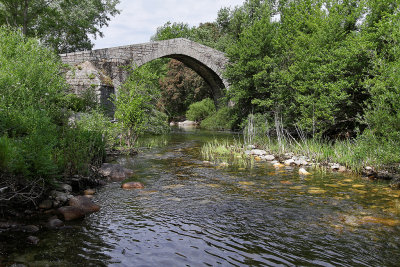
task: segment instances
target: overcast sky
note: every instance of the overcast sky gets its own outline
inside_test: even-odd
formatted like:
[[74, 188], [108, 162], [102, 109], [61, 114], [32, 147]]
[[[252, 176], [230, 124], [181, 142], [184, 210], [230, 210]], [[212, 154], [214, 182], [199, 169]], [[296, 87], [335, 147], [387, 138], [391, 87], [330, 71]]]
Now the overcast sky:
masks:
[[155, 33], [157, 28], [169, 21], [174, 22], [182, 22], [187, 23], [191, 26], [197, 26], [202, 22], [211, 22], [216, 19], [218, 11], [221, 7], [232, 7], [243, 4], [244, 0], [122, 0], [118, 7], [122, 13], [112, 18], [107, 28], [103, 28], [104, 38], [98, 38], [94, 41], [95, 45], [94, 49], [142, 43], [149, 41], [151, 36]]

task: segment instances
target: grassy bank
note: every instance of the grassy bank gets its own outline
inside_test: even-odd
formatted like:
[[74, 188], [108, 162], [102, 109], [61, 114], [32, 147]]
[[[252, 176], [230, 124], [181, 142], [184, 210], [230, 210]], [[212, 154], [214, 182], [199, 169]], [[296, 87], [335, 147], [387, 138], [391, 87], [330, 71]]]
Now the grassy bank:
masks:
[[346, 167], [347, 170], [359, 174], [369, 167], [376, 171], [387, 171], [391, 173], [399, 173], [399, 165], [395, 163], [400, 161], [397, 147], [388, 146], [382, 146], [361, 140], [349, 140], [329, 141], [318, 139], [272, 138], [264, 137], [255, 139], [251, 144], [245, 141], [237, 140], [232, 143], [225, 141], [215, 141], [205, 144], [202, 148], [202, 154], [205, 159], [213, 161], [220, 160], [235, 164], [242, 166], [251, 166], [253, 158], [247, 155], [249, 151], [253, 147], [264, 150], [269, 154], [274, 155], [277, 160], [283, 162], [289, 155], [306, 158], [311, 165], [324, 167], [330, 164], [339, 164]]

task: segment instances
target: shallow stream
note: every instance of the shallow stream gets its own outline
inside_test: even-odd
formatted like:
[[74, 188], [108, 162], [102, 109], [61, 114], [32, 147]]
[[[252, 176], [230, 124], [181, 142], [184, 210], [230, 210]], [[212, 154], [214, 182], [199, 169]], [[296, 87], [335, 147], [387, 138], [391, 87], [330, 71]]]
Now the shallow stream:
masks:
[[37, 246], [27, 245], [23, 235], [15, 233], [1, 236], [8, 239], [0, 250], [0, 266], [16, 262], [32, 266], [255, 266], [400, 266], [400, 192], [388, 189], [387, 185], [369, 181], [349, 175], [311, 171], [313, 175], [305, 177], [299, 176], [297, 168], [290, 168], [275, 170], [271, 164], [259, 161], [253, 168], [234, 166], [222, 167], [217, 164], [205, 164], [200, 152], [201, 147], [207, 140], [239, 138], [230, 134], [195, 131], [177, 131], [168, 136], [144, 140], [151, 148], [143, 148], [139, 155], [132, 157], [120, 157], [116, 161], [136, 171], [133, 180], [145, 183], [145, 189], [128, 191], [120, 189], [121, 183], [111, 183], [99, 189], [93, 200], [102, 206], [100, 212], [92, 214], [81, 221], [70, 223], [63, 230], [42, 230], [36, 235], [41, 239]]

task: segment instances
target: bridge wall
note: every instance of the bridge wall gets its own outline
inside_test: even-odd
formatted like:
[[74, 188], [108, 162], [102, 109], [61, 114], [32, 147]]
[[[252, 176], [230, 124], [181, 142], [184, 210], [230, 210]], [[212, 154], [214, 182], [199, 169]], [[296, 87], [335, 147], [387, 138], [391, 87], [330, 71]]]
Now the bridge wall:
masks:
[[228, 88], [228, 83], [222, 78], [222, 74], [228, 61], [224, 53], [211, 48], [183, 38], [118, 47], [63, 54], [60, 55], [62, 62], [73, 67], [67, 74], [67, 80], [71, 85], [74, 93], [80, 94], [89, 88], [94, 88], [98, 96], [98, 100], [106, 95], [116, 91], [119, 86], [124, 82], [127, 77], [128, 73], [123, 67], [128, 66], [138, 67], [155, 59], [167, 57], [176, 59], [181, 61], [190, 67], [203, 77], [213, 90], [214, 94], [214, 98], [218, 98], [224, 88]]

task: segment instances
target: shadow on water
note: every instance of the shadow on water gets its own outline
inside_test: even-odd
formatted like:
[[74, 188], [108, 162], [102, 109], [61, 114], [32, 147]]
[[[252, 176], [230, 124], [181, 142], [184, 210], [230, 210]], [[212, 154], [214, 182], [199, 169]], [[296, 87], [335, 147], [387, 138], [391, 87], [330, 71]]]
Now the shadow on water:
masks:
[[51, 265], [98, 266], [217, 266], [270, 265], [301, 266], [396, 266], [400, 261], [399, 202], [400, 192], [388, 190], [382, 185], [377, 185], [359, 178], [332, 173], [301, 177], [295, 168], [276, 170], [267, 163], [258, 163], [252, 168], [244, 168], [233, 165], [223, 167], [217, 164], [203, 162], [200, 153], [201, 145], [214, 139], [233, 139], [238, 137], [228, 133], [214, 133], [195, 130], [191, 131], [176, 131], [165, 137], [150, 137], [142, 141], [141, 153], [134, 157], [121, 157], [116, 160], [127, 167], [135, 170], [133, 180], [140, 180], [146, 185], [145, 189], [125, 191], [120, 188], [120, 183], [111, 183], [100, 189], [94, 200], [102, 206], [100, 212], [93, 214], [81, 221], [69, 224], [69, 228], [59, 231], [42, 231], [38, 237], [42, 240], [37, 247], [18, 245], [17, 236], [7, 236], [9, 245], [3, 254], [7, 261], [29, 263], [33, 266], [44, 266], [47, 261]]

